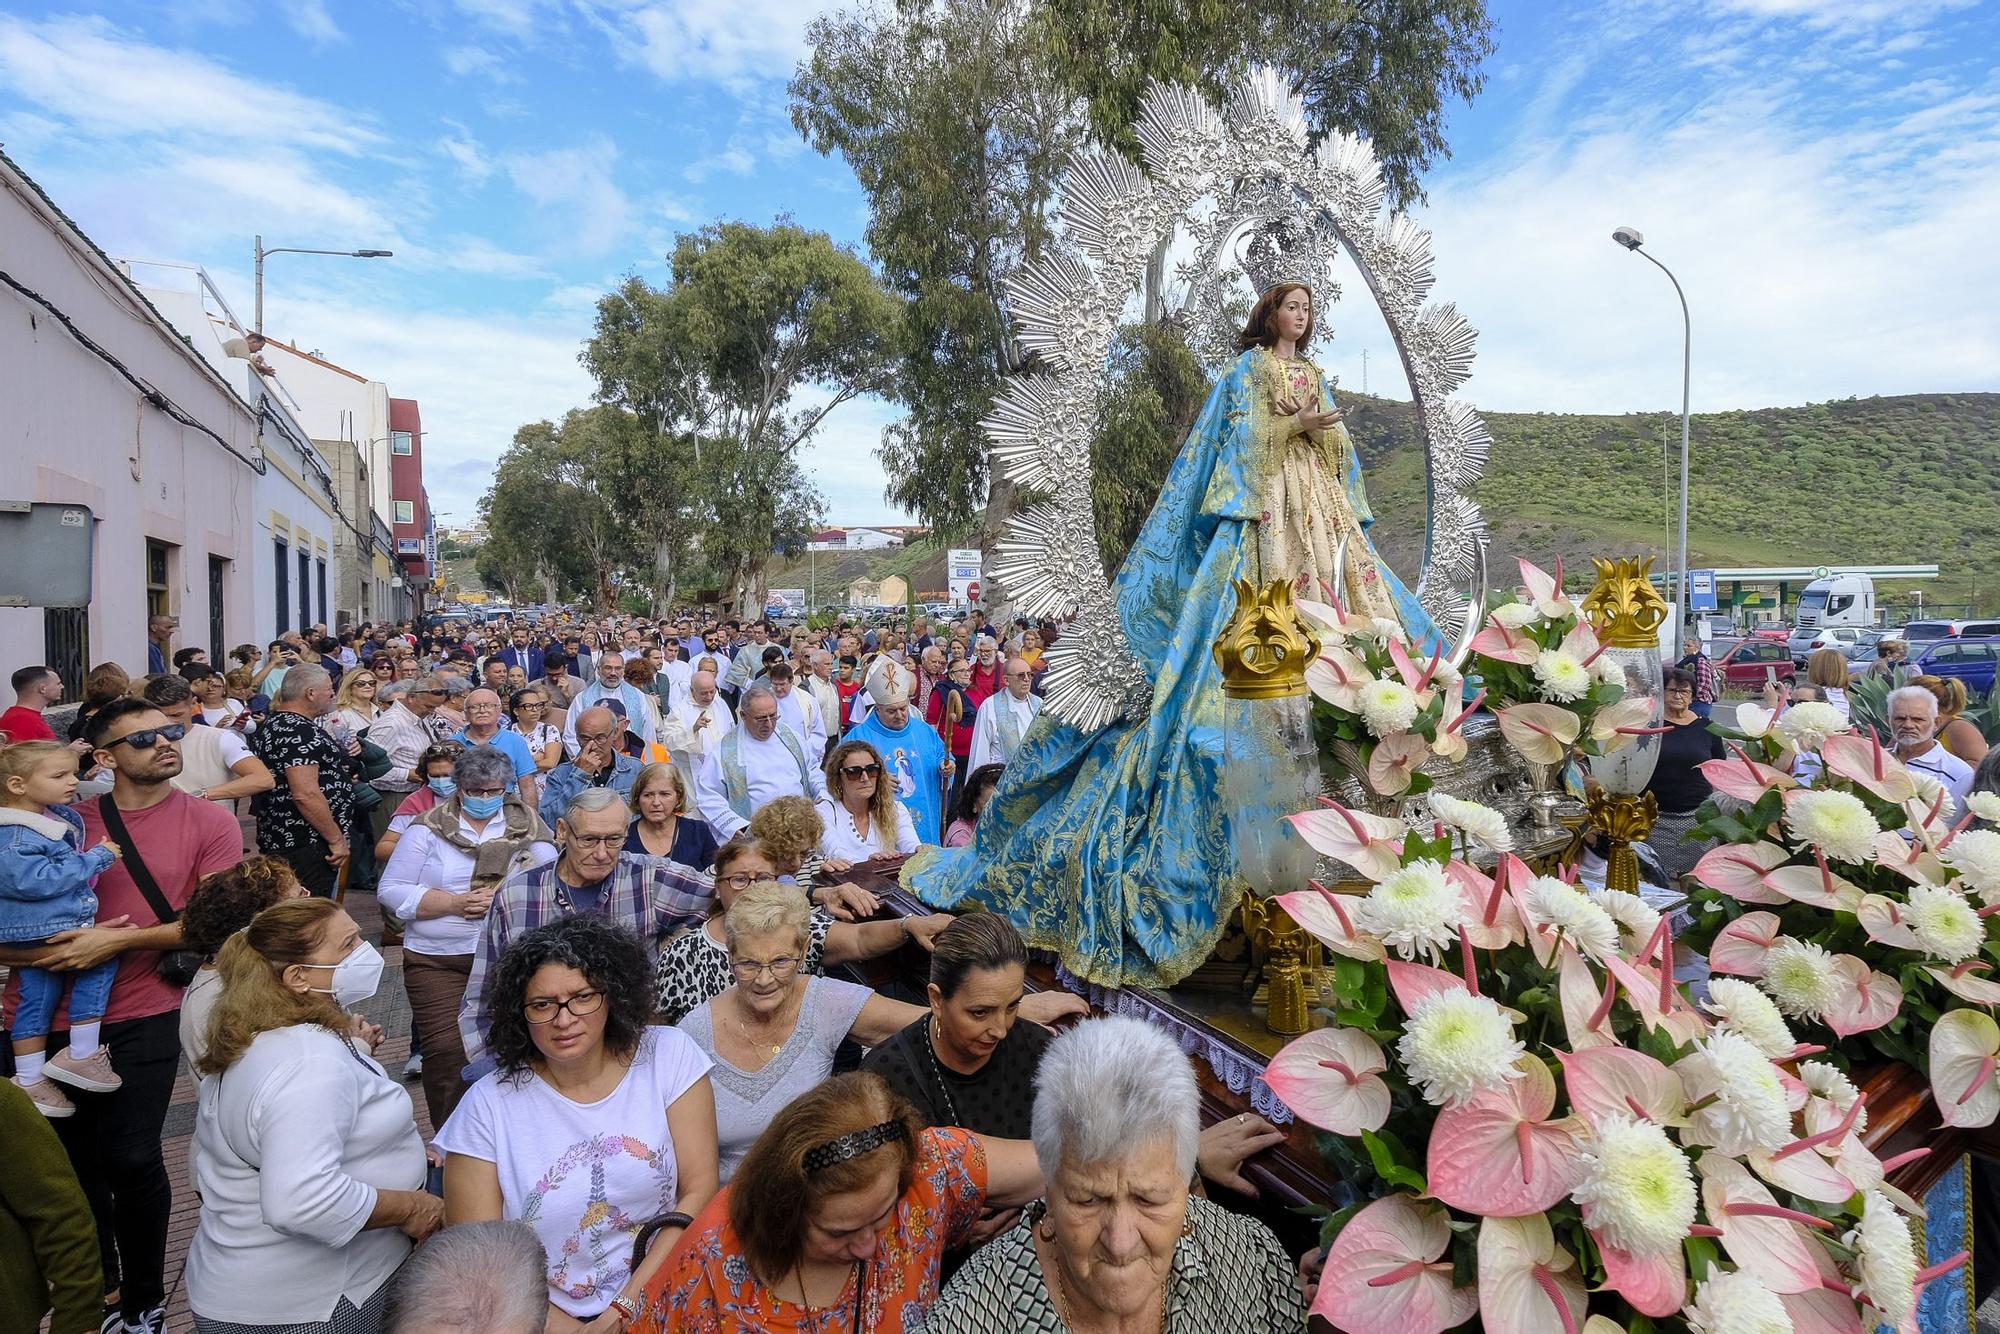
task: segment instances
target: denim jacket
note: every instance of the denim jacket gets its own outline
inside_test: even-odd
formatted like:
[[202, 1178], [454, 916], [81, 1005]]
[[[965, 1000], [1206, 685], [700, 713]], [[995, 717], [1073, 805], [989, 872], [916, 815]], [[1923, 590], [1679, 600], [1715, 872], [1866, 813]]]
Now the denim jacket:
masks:
[[50, 807], [42, 814], [0, 805], [0, 943], [41, 942], [57, 932], [91, 926], [97, 917], [98, 901], [92, 887], [96, 878], [116, 859], [110, 849], [101, 846], [83, 850], [84, 829], [81, 817], [70, 807]]

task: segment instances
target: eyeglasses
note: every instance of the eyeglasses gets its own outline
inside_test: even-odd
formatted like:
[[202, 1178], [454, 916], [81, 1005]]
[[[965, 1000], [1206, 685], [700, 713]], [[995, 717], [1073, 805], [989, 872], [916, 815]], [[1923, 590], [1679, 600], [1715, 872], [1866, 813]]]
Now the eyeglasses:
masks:
[[873, 763], [860, 765], [842, 766], [839, 771], [843, 776], [857, 778], [878, 776], [881, 772], [881, 765]]
[[582, 848], [595, 848], [606, 849], [620, 846], [625, 842], [627, 835], [623, 834], [600, 836], [588, 836], [572, 834], [568, 840], [572, 845]]
[[781, 980], [794, 974], [800, 964], [800, 959], [793, 956], [783, 956], [767, 961], [731, 961], [731, 971], [739, 982], [750, 982], [767, 973], [775, 980]]
[[580, 1018], [596, 1012], [602, 1005], [605, 996], [602, 992], [586, 990], [561, 1001], [545, 998], [539, 998], [528, 1001], [523, 1005], [523, 1015], [530, 1024], [541, 1025], [553, 1021], [558, 1011], [565, 1011], [573, 1017]]
[[154, 749], [161, 741], [178, 742], [187, 734], [187, 726], [183, 724], [170, 724], [160, 728], [139, 730], [117, 739], [105, 742], [103, 748], [107, 749], [120, 745], [128, 745], [136, 749]]
[[462, 797], [483, 798], [488, 798], [505, 795], [505, 787], [474, 789], [467, 787], [459, 787], [458, 792]]
[[716, 877], [716, 883], [720, 886], [726, 886], [734, 890], [741, 890], [756, 882], [758, 877], [748, 874], [733, 874]]

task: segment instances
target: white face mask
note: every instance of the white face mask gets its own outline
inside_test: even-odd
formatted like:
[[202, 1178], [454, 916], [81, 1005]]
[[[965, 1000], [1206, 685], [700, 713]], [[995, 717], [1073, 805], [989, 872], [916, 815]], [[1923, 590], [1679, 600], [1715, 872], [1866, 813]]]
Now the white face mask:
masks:
[[377, 992], [385, 964], [384, 959], [372, 944], [363, 941], [345, 958], [336, 964], [303, 964], [299, 967], [332, 970], [331, 987], [307, 989], [329, 995], [337, 1005], [347, 1008], [373, 996]]

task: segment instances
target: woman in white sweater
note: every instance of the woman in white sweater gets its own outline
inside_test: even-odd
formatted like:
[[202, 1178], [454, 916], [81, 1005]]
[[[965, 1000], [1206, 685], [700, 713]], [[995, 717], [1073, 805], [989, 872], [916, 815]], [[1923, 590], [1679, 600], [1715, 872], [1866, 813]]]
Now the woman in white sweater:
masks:
[[370, 1334], [379, 1328], [389, 1280], [413, 1247], [442, 1224], [442, 1202], [421, 1190], [427, 1164], [407, 1093], [353, 1040], [344, 1010], [374, 994], [383, 961], [349, 916], [331, 900], [307, 897], [268, 907], [225, 944], [218, 959], [224, 990], [210, 1017], [195, 1133], [201, 1212], [184, 1273], [198, 1332], [277, 1328], [308, 1334]]

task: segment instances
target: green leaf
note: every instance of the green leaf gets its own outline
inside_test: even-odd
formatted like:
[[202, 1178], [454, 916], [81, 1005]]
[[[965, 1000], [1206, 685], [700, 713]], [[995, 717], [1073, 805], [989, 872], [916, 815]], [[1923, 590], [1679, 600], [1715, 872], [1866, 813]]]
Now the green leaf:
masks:
[[1427, 1190], [1427, 1180], [1421, 1172], [1415, 1169], [1410, 1152], [1393, 1133], [1363, 1131], [1361, 1138], [1376, 1172], [1385, 1182], [1409, 1188], [1420, 1195]]
[[1709, 1272], [1719, 1262], [1720, 1252], [1713, 1239], [1702, 1237], [1690, 1237], [1683, 1240], [1683, 1249], [1687, 1257], [1691, 1278], [1697, 1285], [1705, 1279]]

